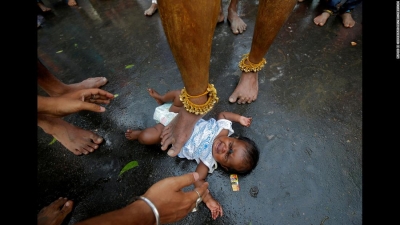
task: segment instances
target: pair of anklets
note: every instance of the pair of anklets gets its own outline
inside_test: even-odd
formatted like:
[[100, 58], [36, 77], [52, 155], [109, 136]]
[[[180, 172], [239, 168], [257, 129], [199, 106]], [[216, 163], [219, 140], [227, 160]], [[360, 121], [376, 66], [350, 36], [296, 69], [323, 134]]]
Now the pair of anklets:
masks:
[[[239, 67], [241, 71], [248, 73], [249, 72], [253, 72], [255, 73], [259, 71], [264, 67], [266, 63], [266, 59], [264, 57], [259, 63], [255, 64], [251, 63], [249, 59], [249, 53], [245, 54], [244, 54], [242, 59], [239, 63], [238, 67]], [[244, 63], [247, 61], [249, 64]]]
[[[206, 91], [202, 94], [196, 96], [192, 96], [188, 94], [185, 88], [185, 87], [181, 90], [180, 99], [180, 100], [183, 104], [186, 110], [187, 111], [194, 114], [198, 115], [202, 115], [207, 113], [208, 112], [213, 108], [214, 104], [218, 102], [219, 98], [217, 96], [217, 92], [213, 84], [208, 84], [208, 87]], [[199, 105], [195, 104], [189, 100], [191, 99], [189, 98], [195, 98], [200, 97], [205, 95], [208, 95], [208, 99], [207, 99], [206, 103]]]

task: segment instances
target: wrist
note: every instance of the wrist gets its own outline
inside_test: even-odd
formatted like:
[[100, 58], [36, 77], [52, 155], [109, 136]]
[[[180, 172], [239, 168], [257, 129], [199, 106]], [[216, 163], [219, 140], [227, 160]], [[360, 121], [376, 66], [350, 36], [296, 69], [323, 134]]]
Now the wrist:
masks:
[[159, 225], [160, 223], [160, 217], [157, 209], [153, 203], [148, 199], [142, 196], [137, 196], [135, 197], [136, 201], [135, 202], [131, 204], [131, 206], [134, 210], [135, 217], [136, 216], [138, 216], [138, 221], [140, 221], [140, 224], [148, 225], [149, 224], [154, 224]]

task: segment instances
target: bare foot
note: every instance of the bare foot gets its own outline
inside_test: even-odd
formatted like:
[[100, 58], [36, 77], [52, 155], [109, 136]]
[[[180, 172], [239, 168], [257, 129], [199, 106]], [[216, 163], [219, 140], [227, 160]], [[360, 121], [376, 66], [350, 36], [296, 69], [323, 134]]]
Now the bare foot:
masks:
[[95, 77], [93, 78], [89, 78], [81, 82], [72, 84], [67, 84], [57, 88], [53, 88], [47, 87], [49, 88], [42, 87], [49, 95], [55, 97], [63, 95], [63, 94], [73, 92], [79, 90], [93, 88], [99, 88], [107, 83], [109, 81], [104, 77]]
[[37, 220], [37, 224], [40, 225], [61, 225], [66, 216], [72, 211], [73, 205], [73, 201], [69, 200], [66, 198], [61, 198], [60, 196], [60, 198], [56, 200], [49, 205], [41, 209], [38, 215]]
[[78, 3], [74, 0], [68, 0], [68, 5], [71, 6], [76, 6], [77, 4]]
[[152, 4], [146, 11], [145, 9], [144, 15], [149, 16], [153, 15], [158, 8], [158, 5], [156, 3], [152, 3]]
[[42, 128], [46, 133], [51, 135], [55, 138], [65, 147], [75, 155], [80, 155], [84, 154], [86, 155], [93, 151], [97, 149], [104, 139], [91, 131], [84, 130], [69, 123], [60, 118], [47, 116], [38, 114], [38, 126]]
[[350, 28], [354, 26], [356, 22], [354, 20], [351, 15], [351, 13], [344, 13], [340, 15], [342, 16], [341, 17], [343, 21], [343, 25], [348, 28]]
[[249, 73], [242, 72], [239, 82], [237, 86], [234, 91], [229, 98], [229, 102], [233, 103], [237, 101], [238, 105], [239, 104], [251, 103], [257, 99], [258, 91], [258, 73], [249, 72]]
[[247, 24], [239, 17], [236, 11], [232, 9], [228, 9], [228, 21], [229, 21], [231, 25], [231, 29], [234, 34], [239, 34], [243, 33], [246, 29], [247, 28]]
[[223, 7], [221, 5], [221, 9], [218, 17], [217, 23], [219, 23], [224, 22], [225, 18], [223, 11]]
[[184, 145], [191, 135], [193, 131], [194, 126], [196, 123], [203, 115], [196, 115], [192, 113], [187, 112], [183, 106], [179, 112], [177, 116], [164, 128], [161, 134], [161, 143], [162, 147], [161, 148], [164, 152], [172, 143], [172, 147], [168, 150], [167, 154], [172, 157], [178, 155]]
[[318, 16], [314, 18], [314, 23], [319, 26], [323, 26], [326, 22], [327, 20], [330, 16], [331, 15], [327, 12], [324, 12]]
[[159, 105], [161, 105], [165, 102], [163, 100], [162, 102], [162, 97], [163, 96], [159, 95], [160, 94], [153, 89], [149, 88], [147, 89], [151, 97], [153, 97]]
[[143, 131], [139, 130], [134, 130], [128, 129], [125, 133], [125, 137], [129, 140], [137, 140], [139, 136], [139, 134]]
[[48, 7], [43, 4], [44, 3], [38, 2], [38, 5], [43, 12], [46, 12], [51, 11], [51, 8]]

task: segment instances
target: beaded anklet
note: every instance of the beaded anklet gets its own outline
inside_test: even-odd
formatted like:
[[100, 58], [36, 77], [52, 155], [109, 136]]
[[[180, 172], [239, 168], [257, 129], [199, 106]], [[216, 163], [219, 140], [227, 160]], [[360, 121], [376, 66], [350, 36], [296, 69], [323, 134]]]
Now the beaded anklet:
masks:
[[[264, 57], [259, 63], [255, 64], [251, 63], [249, 59], [249, 53], [245, 54], [244, 53], [242, 60], [240, 61], [238, 67], [239, 65], [240, 70], [247, 73], [249, 72], [253, 72], [255, 73], [259, 71], [264, 67], [266, 63], [266, 59]], [[249, 64], [245, 64], [246, 59]]]
[[[196, 96], [192, 96], [188, 94], [185, 88], [185, 86], [182, 90], [180, 96], [180, 100], [183, 104], [186, 110], [187, 111], [194, 114], [198, 115], [202, 115], [208, 112], [213, 108], [214, 104], [218, 102], [219, 98], [217, 96], [217, 92], [213, 84], [208, 84], [208, 87], [206, 91], [202, 94]], [[208, 94], [208, 98], [206, 102], [206, 103], [199, 105], [195, 104], [190, 101], [190, 98], [195, 98], [203, 96]]]

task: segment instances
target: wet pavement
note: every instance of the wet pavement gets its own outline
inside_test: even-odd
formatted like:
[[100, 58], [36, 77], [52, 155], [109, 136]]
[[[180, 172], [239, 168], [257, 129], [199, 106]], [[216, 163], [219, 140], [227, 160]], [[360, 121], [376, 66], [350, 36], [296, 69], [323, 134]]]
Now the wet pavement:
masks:
[[[339, 17], [331, 17], [323, 27], [316, 26], [311, 20], [321, 12], [318, 0], [306, 0], [297, 4], [266, 55], [267, 65], [259, 74], [259, 93], [257, 101], [250, 105], [229, 104], [228, 98], [236, 86], [240, 75], [237, 65], [243, 54], [249, 52], [257, 9], [257, 1], [239, 1], [239, 13], [248, 25], [247, 30], [241, 35], [233, 35], [226, 21], [216, 27], [212, 49], [210, 71], [210, 81], [217, 88], [220, 101], [205, 118], [215, 117], [222, 109], [253, 117], [253, 122], [249, 129], [234, 123], [235, 132], [251, 138], [257, 143], [261, 151], [259, 164], [253, 172], [245, 176], [239, 176], [240, 191], [232, 192], [228, 174], [219, 169], [208, 176], [211, 194], [223, 205], [224, 216], [213, 221], [206, 206], [201, 204], [198, 211], [175, 224], [341, 224], [362, 224], [362, 22], [362, 3], [352, 13], [357, 25], [350, 29], [343, 27]], [[105, 76], [110, 81], [102, 88], [118, 96], [107, 107], [105, 113], [81, 112], [65, 117], [66, 121], [87, 130], [91, 130], [104, 137], [104, 142], [96, 152], [83, 156], [75, 156], [58, 142], [51, 144], [53, 138], [38, 127], [37, 132], [37, 212], [60, 196], [74, 200], [74, 209], [63, 224], [71, 224], [125, 206], [134, 196], [143, 194], [151, 185], [162, 178], [184, 174], [195, 170], [196, 162], [170, 157], [157, 146], [145, 146], [125, 138], [124, 133], [128, 128], [144, 128], [156, 124], [151, 117], [157, 104], [147, 93], [146, 88], [153, 87], [160, 93], [183, 87], [179, 72], [165, 37], [158, 12], [151, 17], [144, 16], [144, 12], [151, 4], [151, 0], [77, 0], [79, 7], [70, 7], [64, 2], [53, 0], [42, 0], [52, 11], [44, 14], [45, 21], [37, 30], [38, 56], [47, 68], [65, 83], [75, 83], [90, 77]], [[119, 172], [129, 161], [137, 161], [139, 166], [129, 170], [119, 177]], [[225, 16], [229, 1], [224, 0]], [[39, 87], [38, 94], [46, 95]], [[358, 43], [352, 47], [351, 42]]]

